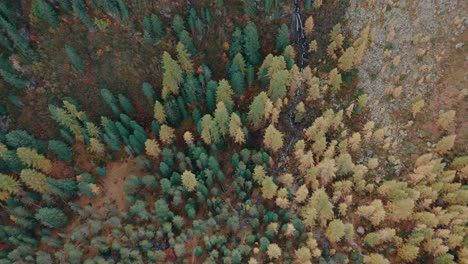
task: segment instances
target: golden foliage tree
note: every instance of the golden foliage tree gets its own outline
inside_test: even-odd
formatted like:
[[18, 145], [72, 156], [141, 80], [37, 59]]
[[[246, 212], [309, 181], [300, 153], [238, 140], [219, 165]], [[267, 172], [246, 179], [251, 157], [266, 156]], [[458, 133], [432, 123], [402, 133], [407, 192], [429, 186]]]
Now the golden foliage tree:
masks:
[[438, 119], [437, 124], [441, 129], [446, 130], [451, 126], [453, 126], [456, 113], [456, 111], [452, 110], [445, 112], [440, 114]]
[[273, 181], [271, 177], [267, 176], [266, 177], [265, 176], [261, 182], [262, 186], [262, 189], [261, 187], [263, 198], [268, 199], [272, 199], [276, 194], [277, 188], [278, 188], [276, 184]]
[[183, 81], [182, 70], [179, 64], [173, 59], [169, 53], [165, 51], [162, 58], [163, 78], [163, 85], [162, 96], [164, 100], [167, 95], [171, 94], [178, 95], [179, 93], [179, 84]]
[[25, 147], [20, 147], [16, 149], [16, 153], [19, 159], [26, 165], [35, 169], [41, 170], [41, 171], [45, 173], [49, 173], [52, 168], [52, 162], [42, 155], [38, 154], [36, 150]]
[[92, 153], [100, 156], [104, 155], [105, 151], [105, 146], [100, 140], [95, 138], [91, 138], [90, 141], [90, 145], [89, 143], [88, 150]]
[[182, 183], [186, 189], [190, 192], [195, 190], [198, 184], [198, 182], [195, 175], [190, 171], [185, 170], [181, 177], [182, 179]]
[[267, 254], [270, 258], [271, 259], [277, 259], [281, 256], [282, 252], [280, 247], [276, 244], [274, 243], [270, 243], [267, 250]]
[[160, 139], [163, 144], [168, 145], [172, 143], [172, 142], [175, 138], [175, 132], [174, 128], [170, 127], [166, 125], [162, 125], [160, 129], [159, 135]]
[[176, 45], [177, 59], [182, 69], [183, 70], [189, 75], [193, 74], [194, 73], [194, 69], [193, 64], [191, 60], [190, 55], [182, 42], [178, 42], [177, 47]]
[[146, 154], [152, 157], [156, 158], [160, 155], [161, 151], [161, 150], [158, 143], [155, 139], [147, 139], [145, 142], [145, 148]]
[[309, 35], [314, 31], [314, 21], [312, 16], [310, 16], [306, 19], [305, 24], [305, 25], [304, 29], [306, 34]]
[[353, 68], [354, 64], [354, 57], [355, 51], [353, 47], [348, 47], [338, 61], [338, 65], [341, 70], [345, 72], [349, 71]]
[[329, 197], [326, 192], [325, 189], [321, 188], [314, 192], [310, 200], [310, 206], [316, 210], [318, 215], [320, 219], [325, 220], [329, 220], [333, 218], [334, 216], [333, 208], [333, 204], [330, 202]]
[[49, 193], [49, 188], [45, 180], [46, 180], [47, 176], [37, 171], [30, 169], [23, 169], [20, 174], [20, 178], [23, 183], [31, 189], [37, 192], [42, 193]]
[[439, 153], [444, 154], [446, 153], [453, 148], [455, 142], [456, 136], [457, 135], [448, 135], [450, 136], [446, 136], [439, 140], [437, 144], [436, 143], [435, 151]]
[[265, 148], [272, 150], [273, 152], [277, 152], [283, 145], [283, 134], [272, 125], [270, 125], [265, 131], [264, 137], [264, 141], [263, 142], [265, 146]]
[[[9, 194], [13, 194], [17, 193], [21, 185], [20, 184], [17, 180], [7, 175], [3, 174], [0, 173], [0, 192], [5, 192]], [[0, 200], [2, 200], [1, 197]], [[0, 197], [2, 196], [1, 194]]]
[[326, 230], [325, 235], [331, 242], [337, 242], [341, 240], [345, 235], [345, 227], [344, 223], [340, 220], [339, 219], [335, 219], [330, 222]]
[[155, 101], [154, 108], [154, 117], [156, 121], [160, 124], [164, 124], [166, 121], [166, 114], [164, 108], [164, 107], [159, 101]]
[[219, 83], [216, 93], [216, 103], [223, 102], [226, 104], [233, 106], [234, 102], [232, 98], [233, 94], [233, 91], [228, 81], [224, 79], [222, 79]]

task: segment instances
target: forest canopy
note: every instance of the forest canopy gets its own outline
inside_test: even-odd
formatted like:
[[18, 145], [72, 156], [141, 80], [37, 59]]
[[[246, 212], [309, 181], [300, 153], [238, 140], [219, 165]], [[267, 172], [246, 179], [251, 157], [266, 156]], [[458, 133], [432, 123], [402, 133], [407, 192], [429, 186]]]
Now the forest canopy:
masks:
[[[408, 124], [400, 130], [416, 135], [411, 142], [391, 134], [390, 127], [370, 113], [370, 97], [359, 86], [359, 69], [373, 44], [374, 26], [370, 23], [353, 35], [345, 27], [344, 13], [346, 6], [338, 1], [228, 1], [42, 0], [24, 1], [0, 1], [0, 263], [383, 263], [465, 263], [468, 259], [467, 239], [468, 159], [465, 146], [459, 143], [467, 133], [456, 128], [459, 112], [453, 108], [437, 114], [431, 134], [433, 143], [420, 136], [419, 123], [433, 115], [422, 95], [415, 97], [409, 105], [401, 104]], [[407, 91], [399, 86], [384, 97], [389, 100], [397, 100]], [[396, 66], [398, 58], [390, 61]]]

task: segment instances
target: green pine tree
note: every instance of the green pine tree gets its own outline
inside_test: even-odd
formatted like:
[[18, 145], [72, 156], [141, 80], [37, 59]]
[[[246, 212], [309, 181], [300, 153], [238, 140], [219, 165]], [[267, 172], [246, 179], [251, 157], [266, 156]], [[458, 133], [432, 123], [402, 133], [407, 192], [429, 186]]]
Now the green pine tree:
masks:
[[256, 65], [260, 63], [260, 54], [259, 52], [260, 46], [258, 33], [254, 23], [250, 22], [244, 29], [243, 33], [244, 45], [244, 49], [246, 56], [247, 61], [252, 65]]
[[236, 27], [232, 35], [232, 39], [231, 41], [229, 53], [230, 57], [234, 57], [236, 55], [241, 53], [242, 51], [242, 40], [243, 42], [242, 30], [237, 27]]
[[47, 207], [39, 209], [35, 215], [36, 219], [40, 221], [43, 225], [54, 228], [60, 228], [65, 227], [68, 223], [68, 218], [65, 214], [64, 212], [59, 209], [55, 208], [48, 208]]
[[71, 160], [72, 156], [72, 151], [70, 147], [62, 141], [56, 140], [51, 140], [48, 142], [48, 146], [49, 148], [60, 160], [67, 161]]
[[84, 73], [84, 67], [85, 67], [84, 63], [82, 59], [79, 55], [71, 46], [65, 45], [65, 52], [68, 59], [74, 71], [75, 71], [80, 75], [82, 76]]
[[279, 53], [283, 53], [284, 49], [289, 45], [290, 41], [290, 34], [288, 26], [287, 26], [284, 24], [282, 24], [278, 31], [276, 39], [276, 48], [278, 52]]
[[55, 10], [47, 1], [41, 0], [34, 0], [32, 8], [33, 14], [45, 21], [50, 25], [53, 27], [57, 27], [59, 25], [59, 21], [57, 17], [57, 14]]

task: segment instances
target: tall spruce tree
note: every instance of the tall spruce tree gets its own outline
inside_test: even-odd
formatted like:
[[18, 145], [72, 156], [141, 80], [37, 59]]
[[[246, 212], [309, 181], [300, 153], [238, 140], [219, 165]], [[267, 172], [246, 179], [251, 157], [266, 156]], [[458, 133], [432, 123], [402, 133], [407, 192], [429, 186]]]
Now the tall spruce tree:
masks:
[[34, 14], [38, 17], [46, 22], [51, 26], [53, 27], [57, 27], [59, 25], [59, 21], [57, 17], [57, 14], [55, 10], [47, 1], [41, 0], [34, 0], [32, 8]]
[[280, 28], [278, 30], [276, 38], [276, 48], [279, 53], [283, 53], [284, 49], [289, 45], [290, 41], [290, 34], [288, 26], [287, 26], [284, 24], [282, 24]]
[[242, 46], [243, 38], [242, 31], [240, 28], [236, 27], [232, 35], [229, 53], [230, 57], [233, 57], [238, 54], [242, 52]]
[[244, 28], [243, 35], [243, 43], [244, 51], [246, 55], [246, 58], [249, 63], [253, 65], [256, 65], [260, 63], [260, 51], [259, 53], [260, 46], [258, 33], [255, 25], [252, 21]]

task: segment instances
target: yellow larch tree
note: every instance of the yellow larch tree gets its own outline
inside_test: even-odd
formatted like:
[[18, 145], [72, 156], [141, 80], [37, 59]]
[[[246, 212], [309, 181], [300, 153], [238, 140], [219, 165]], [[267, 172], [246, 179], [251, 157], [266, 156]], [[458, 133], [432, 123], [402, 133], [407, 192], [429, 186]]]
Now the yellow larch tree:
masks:
[[186, 189], [190, 192], [195, 190], [198, 184], [198, 182], [195, 175], [191, 171], [185, 170], [181, 177], [182, 179], [182, 183]]
[[16, 153], [21, 162], [30, 167], [40, 170], [45, 173], [49, 173], [51, 171], [52, 167], [52, 162], [42, 155], [38, 153], [37, 152], [36, 150], [25, 147], [21, 147], [17, 148]]
[[156, 121], [160, 124], [164, 124], [166, 121], [166, 114], [163, 106], [159, 101], [155, 101], [154, 108], [154, 117]]
[[174, 128], [170, 127], [166, 125], [162, 125], [160, 129], [159, 135], [160, 139], [163, 144], [167, 145], [171, 144], [175, 137], [175, 132]]
[[156, 158], [160, 156], [161, 150], [158, 143], [155, 139], [147, 139], [145, 142], [145, 148], [146, 154], [150, 156]]

